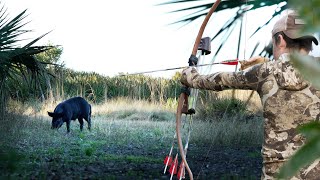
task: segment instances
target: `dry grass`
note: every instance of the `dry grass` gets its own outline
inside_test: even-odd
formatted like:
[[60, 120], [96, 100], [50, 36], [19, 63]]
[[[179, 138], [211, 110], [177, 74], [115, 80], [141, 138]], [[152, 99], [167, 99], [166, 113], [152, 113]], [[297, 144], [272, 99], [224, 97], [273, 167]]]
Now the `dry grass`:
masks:
[[[152, 103], [145, 101], [140, 101], [123, 98], [118, 99], [99, 104], [92, 104], [93, 114], [93, 130], [103, 134], [105, 136], [115, 135], [122, 140], [136, 139], [141, 140], [141, 137], [152, 134], [157, 134], [161, 139], [166, 138], [172, 138], [175, 131], [175, 109], [169, 109], [164, 105]], [[225, 145], [238, 144], [261, 144], [263, 133], [262, 116], [255, 116], [249, 119], [241, 116], [226, 116], [222, 119], [218, 119], [210, 122], [198, 120], [194, 120], [192, 127], [192, 132], [191, 137], [194, 142], [225, 144]], [[28, 129], [27, 126], [34, 127], [40, 125], [36, 122], [40, 121], [47, 126], [40, 129], [46, 129], [45, 134], [50, 127], [51, 120], [47, 115], [47, 111], [52, 111], [58, 103], [43, 103], [35, 102], [22, 104], [14, 101], [10, 101], [8, 109], [12, 112], [24, 115], [18, 117], [23, 117], [29, 119], [28, 121], [20, 120], [25, 127], [12, 128], [17, 130], [22, 129]], [[247, 100], [251, 91], [236, 91], [234, 97]], [[231, 95], [233, 91], [223, 91], [218, 94], [219, 97], [225, 97]], [[252, 107], [257, 107], [258, 99], [255, 94], [251, 99]], [[78, 130], [79, 126], [78, 122], [72, 122], [71, 127]], [[65, 131], [65, 125], [60, 130]], [[18, 123], [20, 127], [22, 124]]]
[[119, 98], [111, 100], [110, 100], [100, 104], [96, 105], [93, 106], [93, 112], [96, 116], [109, 114], [111, 113], [125, 111], [147, 112], [151, 112], [164, 111], [174, 112], [174, 110], [173, 109], [169, 109], [161, 104], [159, 103], [151, 103], [147, 101], [143, 100], [134, 100], [126, 98]]

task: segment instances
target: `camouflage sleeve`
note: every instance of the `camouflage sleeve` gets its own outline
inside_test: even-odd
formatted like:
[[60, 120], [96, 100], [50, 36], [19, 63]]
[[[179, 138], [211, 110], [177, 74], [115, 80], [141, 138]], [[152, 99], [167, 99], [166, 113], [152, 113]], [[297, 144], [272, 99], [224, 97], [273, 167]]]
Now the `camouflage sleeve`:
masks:
[[260, 82], [268, 76], [273, 72], [273, 65], [272, 61], [253, 66], [249, 68], [244, 71], [234, 72], [221, 72], [215, 73], [208, 75], [199, 75], [197, 71], [194, 67], [190, 67], [182, 71], [181, 83], [189, 87], [200, 89], [205, 89], [210, 90], [221, 91], [227, 89], [247, 89], [256, 90], [258, 83]]

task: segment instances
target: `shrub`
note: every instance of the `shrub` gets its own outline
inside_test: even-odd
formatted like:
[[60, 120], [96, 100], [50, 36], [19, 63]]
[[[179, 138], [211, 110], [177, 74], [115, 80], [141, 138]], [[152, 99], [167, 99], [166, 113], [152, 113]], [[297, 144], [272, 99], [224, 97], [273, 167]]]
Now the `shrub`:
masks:
[[249, 114], [251, 113], [247, 110], [247, 106], [246, 103], [238, 99], [232, 98], [234, 99], [216, 98], [215, 100], [210, 102], [206, 102], [198, 107], [197, 110], [195, 118], [204, 120], [221, 119], [225, 117], [241, 116], [240, 117], [251, 115]]

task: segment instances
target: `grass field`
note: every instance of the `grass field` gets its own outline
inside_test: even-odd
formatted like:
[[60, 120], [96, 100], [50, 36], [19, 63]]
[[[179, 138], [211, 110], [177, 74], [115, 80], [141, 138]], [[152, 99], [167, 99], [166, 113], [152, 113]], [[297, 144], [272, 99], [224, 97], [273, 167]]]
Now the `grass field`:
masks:
[[[86, 128], [80, 133], [78, 121], [71, 122], [71, 133], [67, 134], [65, 124], [58, 130], [51, 130], [51, 120], [46, 114], [46, 110], [53, 110], [55, 104], [40, 105], [36, 103], [32, 105], [11, 102], [10, 108], [19, 113], [19, 115], [12, 113], [6, 116], [0, 127], [1, 136], [0, 141], [1, 145], [0, 152], [0, 166], [2, 178], [41, 179], [127, 179], [134, 177], [138, 179], [153, 179], [170, 178], [162, 174], [163, 168], [163, 159], [169, 151], [175, 131], [175, 120], [174, 109], [164, 105], [153, 104], [143, 101], [135, 101], [124, 99], [120, 99], [93, 106], [93, 124], [91, 132]], [[202, 150], [217, 146], [242, 147], [260, 146], [263, 134], [261, 116], [256, 115], [252, 117], [242, 116], [225, 117], [214, 121], [193, 120], [190, 144], [190, 149], [194, 148], [194, 154], [204, 146]], [[259, 156], [257, 151], [248, 152], [248, 157]]]

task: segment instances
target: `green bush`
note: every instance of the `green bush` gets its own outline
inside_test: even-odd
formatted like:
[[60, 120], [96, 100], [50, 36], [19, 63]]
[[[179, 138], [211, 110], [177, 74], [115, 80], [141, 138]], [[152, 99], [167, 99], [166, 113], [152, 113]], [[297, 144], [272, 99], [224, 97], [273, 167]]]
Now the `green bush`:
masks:
[[157, 121], [166, 121], [175, 120], [175, 116], [174, 113], [169, 112], [165, 111], [159, 111], [155, 112], [152, 112], [149, 117], [148, 119], [150, 120]]
[[216, 99], [210, 102], [206, 102], [198, 107], [196, 112], [196, 116], [194, 116], [198, 119], [206, 120], [221, 119], [225, 117], [242, 116], [246, 116], [250, 115], [249, 110], [248, 112], [246, 103], [240, 100], [234, 98], [232, 99], [226, 99], [214, 98]]

